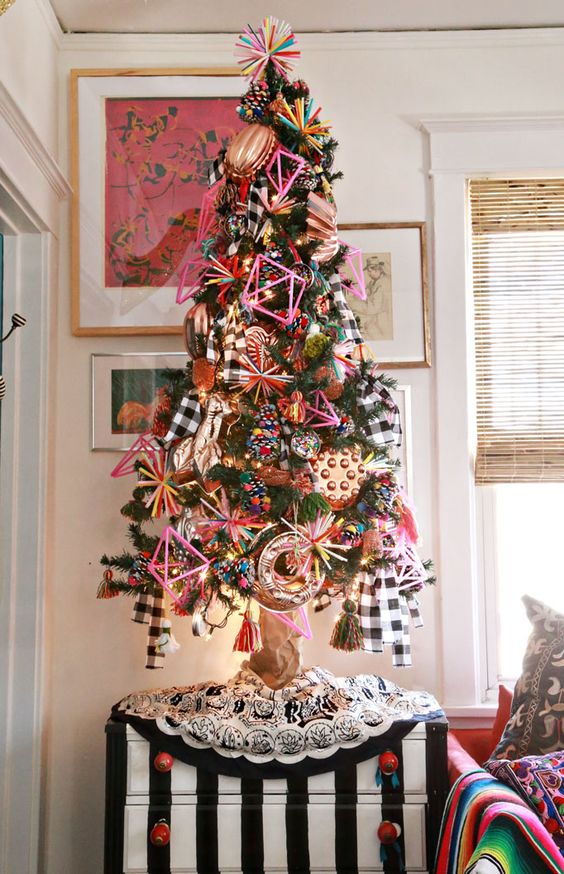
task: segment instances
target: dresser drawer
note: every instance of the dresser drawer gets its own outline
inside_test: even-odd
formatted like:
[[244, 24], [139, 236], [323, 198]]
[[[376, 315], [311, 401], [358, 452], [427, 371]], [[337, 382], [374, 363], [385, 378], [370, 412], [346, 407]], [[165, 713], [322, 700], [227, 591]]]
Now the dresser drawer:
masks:
[[[398, 757], [400, 761], [398, 790], [408, 794], [425, 794], [427, 781], [426, 768], [426, 739], [425, 724], [420, 724], [397, 744]], [[150, 790], [150, 771], [154, 767], [150, 744], [128, 726], [127, 731], [127, 793], [129, 803], [134, 803], [134, 796], [146, 798]], [[197, 776], [196, 768], [175, 759], [171, 774], [171, 793], [173, 797], [181, 795], [192, 795], [196, 794]], [[376, 773], [378, 766], [378, 756], [357, 764], [357, 784], [356, 791], [360, 794], [381, 794], [381, 787], [376, 784]], [[335, 772], [326, 773], [309, 777], [309, 792], [335, 794]], [[220, 775], [218, 790], [221, 794], [241, 794], [241, 782], [238, 778]], [[286, 780], [264, 780], [263, 792], [277, 794], [286, 792]]]
[[[243, 846], [244, 821], [247, 816], [255, 822], [255, 831], [252, 837], [260, 847], [258, 853], [264, 872], [286, 872], [289, 867], [289, 857], [303, 859], [304, 869], [313, 872], [335, 871], [337, 867], [338, 839], [338, 830], [347, 827], [348, 845], [344, 850], [356, 854], [358, 872], [383, 871], [377, 830], [383, 818], [402, 823], [402, 853], [407, 871], [426, 871], [425, 826], [425, 804], [407, 804], [400, 807], [386, 806], [384, 817], [381, 805], [374, 803], [336, 805], [329, 802], [292, 805], [284, 802], [245, 806], [220, 797], [217, 804], [207, 806], [194, 803], [174, 804], [163, 812], [170, 824], [171, 837], [169, 848], [153, 850], [154, 854], [169, 853], [170, 872], [195, 872], [217, 866], [220, 872], [241, 872], [243, 865], [243, 854], [251, 849]], [[135, 874], [147, 871], [147, 824], [150, 811], [147, 805], [126, 805], [125, 814], [124, 873]], [[204, 821], [207, 838], [206, 846], [198, 846], [196, 836]], [[157, 818], [159, 813], [152, 807], [151, 814]], [[387, 849], [391, 856], [396, 851]]]

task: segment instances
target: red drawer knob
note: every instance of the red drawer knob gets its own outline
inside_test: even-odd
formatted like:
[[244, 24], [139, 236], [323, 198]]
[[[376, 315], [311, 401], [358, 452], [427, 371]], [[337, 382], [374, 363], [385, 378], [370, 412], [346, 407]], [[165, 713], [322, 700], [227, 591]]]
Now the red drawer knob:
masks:
[[170, 828], [166, 821], [160, 819], [153, 827], [150, 833], [150, 840], [153, 845], [157, 847], [167, 846], [170, 841]]
[[401, 832], [401, 827], [397, 824], [387, 820], [383, 820], [379, 826], [377, 832], [378, 838], [383, 845], [390, 845], [396, 842]]
[[399, 766], [399, 761], [396, 755], [390, 750], [386, 750], [379, 757], [379, 766], [382, 772], [387, 775], [395, 773]]
[[154, 766], [157, 771], [162, 772], [167, 772], [171, 770], [173, 766], [174, 762], [173, 757], [169, 754], [165, 752], [161, 752], [156, 755], [154, 762]]

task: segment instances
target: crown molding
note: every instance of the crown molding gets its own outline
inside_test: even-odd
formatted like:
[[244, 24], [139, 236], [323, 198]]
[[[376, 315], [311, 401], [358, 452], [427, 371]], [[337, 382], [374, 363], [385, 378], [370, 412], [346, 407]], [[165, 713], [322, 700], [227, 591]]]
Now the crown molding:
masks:
[[[304, 54], [319, 51], [354, 51], [450, 49], [457, 48], [495, 48], [564, 46], [564, 28], [537, 28], [459, 31], [343, 32], [297, 34], [299, 47]], [[96, 52], [103, 51], [141, 51], [149, 53], [171, 51], [226, 51], [232, 59], [237, 34], [214, 33], [210, 34], [148, 33], [63, 33], [60, 45], [64, 51]]]
[[59, 200], [67, 198], [71, 192], [70, 184], [58, 165], [44, 145], [34, 129], [22, 112], [3, 84], [0, 81], [0, 116], [14, 133], [24, 149], [45, 178]]
[[49, 0], [34, 0], [54, 41], [57, 47], [60, 49], [63, 35], [63, 31], [61, 27]]
[[420, 129], [430, 134], [469, 133], [483, 132], [487, 133], [498, 132], [513, 132], [532, 130], [564, 130], [564, 114], [549, 114], [536, 116], [526, 115], [484, 116], [431, 116], [427, 118], [418, 119], [414, 124]]

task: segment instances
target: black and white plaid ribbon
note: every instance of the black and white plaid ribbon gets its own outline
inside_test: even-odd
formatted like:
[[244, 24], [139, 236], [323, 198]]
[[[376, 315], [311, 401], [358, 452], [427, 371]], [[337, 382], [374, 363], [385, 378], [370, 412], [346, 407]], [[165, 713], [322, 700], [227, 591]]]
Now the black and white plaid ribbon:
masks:
[[392, 645], [394, 666], [408, 666], [412, 665], [409, 626], [409, 615], [412, 610], [415, 625], [422, 625], [417, 603], [409, 605], [408, 601], [398, 590], [397, 578], [392, 568], [380, 570], [376, 573], [368, 571], [361, 574], [358, 612], [363, 638], [363, 650], [382, 653], [384, 645]]
[[208, 184], [210, 188], [222, 179], [225, 173], [225, 165], [224, 163], [225, 151], [220, 151], [218, 155], [211, 165], [208, 170]]
[[[268, 195], [268, 186], [266, 176], [263, 173], [250, 184], [247, 199], [247, 210], [246, 214], [247, 226], [247, 230], [255, 239], [264, 228], [261, 228], [261, 221], [264, 213]], [[234, 256], [238, 251], [242, 237], [231, 241], [228, 247], [227, 253], [229, 257]]]
[[283, 420], [280, 422], [281, 428], [280, 453], [279, 462], [280, 468], [285, 470], [289, 469], [289, 450], [290, 442], [293, 431], [287, 421]]
[[227, 328], [224, 340], [224, 369], [223, 367], [224, 381], [227, 383], [240, 383], [243, 375], [243, 369], [240, 363], [240, 356], [246, 352], [246, 345], [244, 331], [241, 322], [237, 319], [232, 319]]
[[412, 594], [406, 594], [405, 599], [409, 612], [414, 627], [422, 627], [424, 623], [421, 615], [419, 602], [416, 596]]
[[247, 227], [250, 234], [256, 239], [259, 231], [264, 213], [268, 195], [268, 186], [267, 179], [265, 174], [259, 174], [250, 186], [248, 195], [247, 218]]
[[352, 341], [358, 346], [364, 342], [355, 318], [345, 298], [340, 279], [339, 274], [334, 274], [329, 281], [329, 287], [340, 316], [341, 324], [345, 334], [345, 338]]
[[164, 653], [157, 650], [156, 643], [161, 634], [163, 621], [165, 617], [164, 602], [162, 595], [152, 595], [140, 593], [137, 597], [134, 606], [132, 616], [133, 621], [149, 625], [145, 668], [150, 669], [163, 668]]
[[357, 395], [358, 405], [369, 415], [380, 406], [384, 406], [383, 410], [376, 416], [370, 420], [365, 429], [366, 438], [375, 445], [395, 444], [399, 447], [402, 442], [402, 432], [399, 408], [398, 408], [389, 392], [379, 379], [368, 374], [365, 379], [360, 380]]
[[165, 443], [190, 435], [195, 434], [201, 422], [202, 416], [202, 412], [197, 390], [192, 390], [188, 395], [184, 396], [179, 407], [176, 412], [171, 423], [169, 430], [165, 438]]
[[215, 364], [219, 357], [219, 334], [223, 335], [227, 321], [225, 315], [221, 314], [216, 316], [211, 329], [208, 335], [206, 347], [206, 358], [210, 363]]

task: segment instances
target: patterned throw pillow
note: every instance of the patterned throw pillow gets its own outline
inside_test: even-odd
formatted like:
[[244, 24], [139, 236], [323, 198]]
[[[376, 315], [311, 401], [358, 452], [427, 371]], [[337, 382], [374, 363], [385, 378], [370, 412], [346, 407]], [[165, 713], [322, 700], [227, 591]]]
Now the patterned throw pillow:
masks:
[[510, 717], [500, 740], [490, 759], [517, 759], [529, 755], [540, 755], [564, 749], [564, 616], [529, 596], [524, 596], [523, 600], [532, 628], [523, 662], [522, 673], [515, 687]]
[[564, 752], [557, 752], [550, 755], [525, 757], [514, 761], [506, 760], [491, 761], [485, 766], [493, 776], [517, 791], [539, 816], [543, 824], [564, 855]]

